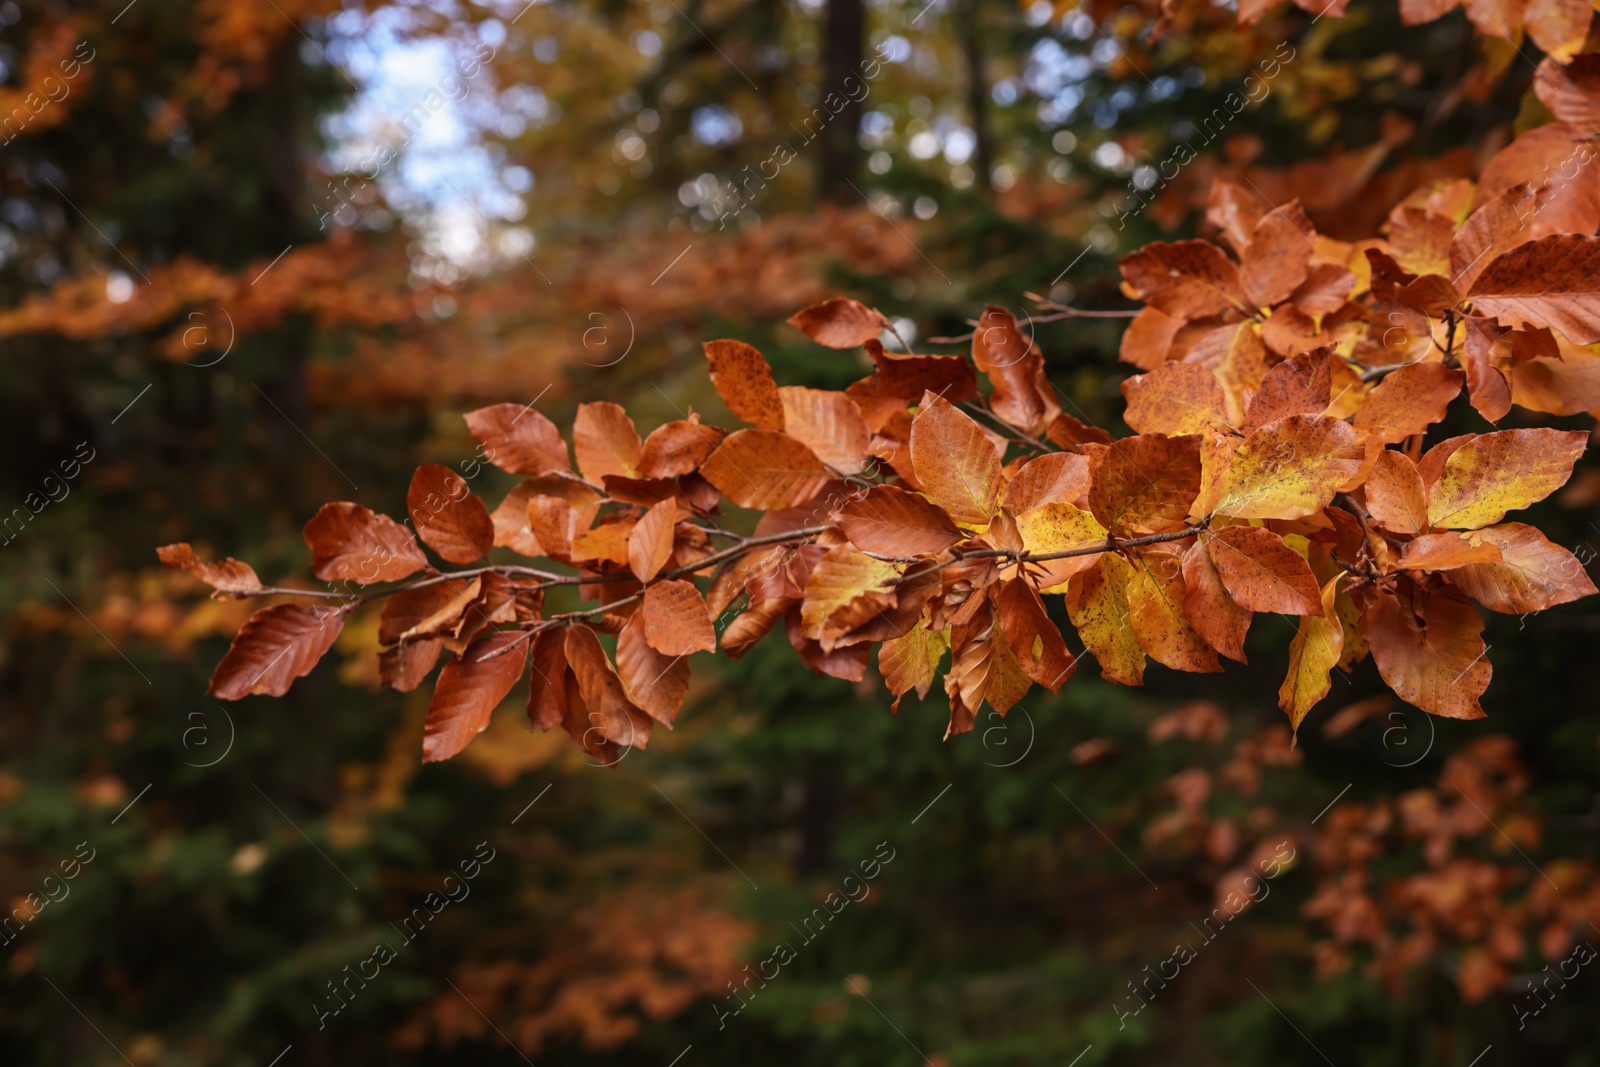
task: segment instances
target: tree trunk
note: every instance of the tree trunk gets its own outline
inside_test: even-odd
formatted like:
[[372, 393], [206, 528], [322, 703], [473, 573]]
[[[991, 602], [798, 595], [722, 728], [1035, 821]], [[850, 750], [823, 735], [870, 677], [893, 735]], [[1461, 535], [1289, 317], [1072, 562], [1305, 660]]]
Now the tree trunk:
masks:
[[992, 137], [988, 121], [989, 87], [986, 69], [986, 59], [979, 31], [976, 0], [962, 0], [957, 13], [968, 76], [968, 102], [975, 145], [972, 163], [979, 189], [990, 193], [993, 189], [993, 170]]
[[819, 162], [819, 198], [843, 204], [859, 202], [861, 195], [857, 189], [861, 160], [858, 134], [862, 109], [860, 100], [851, 100], [845, 90], [845, 79], [852, 76], [861, 82], [861, 66], [864, 56], [865, 21], [863, 0], [829, 0], [825, 40], [824, 75], [819, 106], [833, 93], [845, 101], [842, 110], [831, 118], [821, 140]]

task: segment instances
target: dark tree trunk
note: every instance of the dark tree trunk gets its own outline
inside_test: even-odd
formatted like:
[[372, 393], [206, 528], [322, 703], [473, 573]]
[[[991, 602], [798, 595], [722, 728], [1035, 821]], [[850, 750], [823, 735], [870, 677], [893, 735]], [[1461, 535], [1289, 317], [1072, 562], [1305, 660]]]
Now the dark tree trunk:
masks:
[[823, 82], [820, 93], [819, 107], [832, 93], [845, 102], [842, 110], [831, 118], [821, 140], [819, 160], [819, 198], [839, 203], [854, 203], [862, 198], [852, 183], [858, 184], [861, 160], [858, 134], [862, 109], [860, 100], [850, 100], [845, 88], [845, 79], [853, 76], [861, 82], [861, 66], [864, 56], [865, 22], [863, 0], [829, 0], [826, 26]]
[[975, 143], [972, 163], [979, 189], [992, 192], [993, 186], [992, 137], [988, 122], [989, 87], [986, 69], [986, 59], [980, 34], [976, 0], [962, 0], [957, 12], [963, 49], [968, 73], [968, 102]]

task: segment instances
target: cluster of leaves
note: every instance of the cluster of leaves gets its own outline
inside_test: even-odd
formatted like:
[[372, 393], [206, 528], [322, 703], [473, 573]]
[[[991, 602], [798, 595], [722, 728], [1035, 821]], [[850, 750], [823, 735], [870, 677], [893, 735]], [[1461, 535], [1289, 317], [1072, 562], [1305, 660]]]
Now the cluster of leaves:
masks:
[[[949, 735], [969, 731], [984, 701], [1003, 714], [1035, 683], [1057, 692], [1077, 663], [1043, 597], [1062, 594], [1066, 615], [1108, 679], [1140, 685], [1147, 656], [1178, 671], [1220, 672], [1219, 656], [1244, 661], [1243, 638], [1256, 611], [1299, 617], [1279, 700], [1294, 728], [1329, 688], [1330, 671], [1371, 656], [1398, 695], [1435, 715], [1476, 719], [1491, 674], [1474, 600], [1495, 612], [1533, 612], [1595, 592], [1577, 559], [1529, 526], [1501, 521], [1566, 483], [1586, 433], [1535, 427], [1453, 437], [1422, 451], [1423, 437], [1465, 387], [1476, 410], [1497, 421], [1515, 400], [1538, 410], [1543, 392], [1514, 389], [1531, 367], [1562, 362], [1563, 350], [1600, 341], [1600, 239], [1565, 232], [1529, 238], [1541, 201], [1525, 184], [1488, 198], [1463, 181], [1425, 188], [1394, 209], [1386, 238], [1348, 244], [1318, 235], [1296, 202], [1269, 210], [1239, 186], [1218, 185], [1210, 213], [1238, 257], [1205, 240], [1153, 244], [1122, 260], [1125, 292], [1146, 302], [1123, 338], [1123, 357], [1148, 371], [1124, 381], [1130, 437], [1117, 439], [1062, 412], [1037, 347], [1007, 310], [990, 306], [974, 326], [970, 357], [887, 351], [889, 319], [854, 300], [836, 299], [803, 310], [790, 322], [829, 349], [866, 349], [874, 371], [842, 392], [777, 386], [761, 353], [738, 340], [706, 343], [712, 381], [730, 410], [751, 426], [730, 433], [690, 415], [641, 437], [624, 409], [606, 401], [580, 406], [569, 447], [554, 424], [532, 408], [502, 403], [466, 416], [490, 463], [527, 479], [491, 512], [451, 469], [424, 463], [407, 494], [412, 529], [354, 503], [327, 504], [304, 529], [317, 578], [383, 590], [315, 593], [336, 604], [268, 606], [247, 623], [213, 676], [213, 695], [281, 694], [330, 648], [350, 610], [381, 598], [382, 678], [398, 690], [415, 689], [448, 648], [426, 725], [424, 756], [443, 760], [462, 750], [532, 665], [529, 716], [609, 762], [675, 718], [689, 687], [689, 654], [719, 650], [736, 659], [777, 624], [816, 673], [859, 681], [877, 644], [879, 668], [893, 696], [928, 693], [948, 652]], [[161, 553], [234, 597], [271, 592], [244, 563], [203, 564], [179, 544]], [[748, 536], [719, 526], [723, 502], [764, 513]], [[577, 571], [481, 563], [495, 546]], [[546, 613], [546, 592], [571, 586], [596, 607]], [[436, 571], [416, 537], [445, 560], [471, 569]]]

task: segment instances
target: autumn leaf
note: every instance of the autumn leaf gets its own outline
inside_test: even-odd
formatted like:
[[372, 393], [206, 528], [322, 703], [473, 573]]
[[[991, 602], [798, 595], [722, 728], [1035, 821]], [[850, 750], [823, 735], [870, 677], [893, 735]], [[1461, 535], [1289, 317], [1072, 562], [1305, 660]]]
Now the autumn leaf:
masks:
[[1128, 588], [1133, 576], [1133, 567], [1117, 553], [1108, 553], [1095, 557], [1100, 565], [1084, 571], [1081, 594], [1076, 605], [1068, 598], [1069, 615], [1088, 651], [1093, 654], [1107, 680], [1133, 686], [1142, 685], [1145, 653], [1132, 627]]
[[637, 476], [642, 449], [642, 444], [632, 420], [621, 406], [610, 402], [580, 403], [573, 426], [574, 450], [579, 469], [586, 479], [598, 484], [608, 475]]
[[890, 485], [873, 486], [862, 495], [848, 501], [835, 511], [833, 519], [853, 544], [864, 552], [881, 556], [901, 558], [936, 554], [956, 543], [964, 536], [944, 511], [921, 496]]
[[1399, 442], [1415, 434], [1423, 433], [1430, 425], [1444, 419], [1450, 402], [1460, 393], [1464, 378], [1461, 372], [1447, 368], [1438, 363], [1421, 362], [1405, 365], [1390, 373], [1367, 394], [1352, 420], [1355, 429], [1368, 438], [1386, 444]]
[[990, 306], [985, 309], [974, 331], [971, 351], [973, 362], [994, 384], [989, 406], [1002, 421], [1030, 432], [1042, 429], [1061, 411], [1044, 371], [1043, 358], [1036, 344], [1023, 336], [1013, 315], [1003, 308]]
[[528, 706], [529, 723], [546, 731], [562, 725], [567, 716], [569, 672], [566, 654], [566, 634], [562, 629], [552, 628], [539, 632], [530, 643], [530, 690]]
[[1203, 538], [1223, 585], [1231, 597], [1242, 607], [1251, 611], [1295, 615], [1312, 615], [1321, 611], [1321, 597], [1317, 581], [1305, 559], [1286, 545], [1280, 535], [1264, 527], [1234, 525], [1215, 529]]
[[784, 431], [812, 450], [824, 463], [843, 474], [859, 474], [867, 459], [870, 434], [857, 403], [843, 392], [787, 386], [778, 390], [784, 414]]
[[747, 343], [734, 340], [718, 340], [704, 343], [703, 347], [710, 362], [711, 379], [721, 397], [735, 415], [761, 430], [782, 431], [785, 425], [783, 404], [768, 363], [759, 351]]
[[1247, 409], [1241, 432], [1247, 436], [1268, 423], [1295, 414], [1322, 415], [1331, 403], [1331, 357], [1326, 351], [1318, 350], [1300, 354], [1285, 360], [1267, 372]]
[[484, 456], [495, 466], [510, 473], [535, 476], [571, 470], [567, 445], [553, 422], [529, 405], [501, 403], [467, 413], [465, 419], [474, 438], [484, 446]]
[[494, 525], [482, 501], [472, 494], [463, 478], [449, 468], [434, 463], [423, 463], [415, 473], [407, 493], [407, 507], [418, 535], [443, 558], [450, 562], [461, 564], [471, 563], [483, 558], [494, 545]]
[[616, 648], [616, 667], [628, 699], [652, 718], [670, 728], [687, 695], [690, 677], [690, 664], [682, 655], [670, 656], [653, 649], [646, 636], [646, 624], [643, 612], [635, 612], [618, 633]]
[[1014, 514], [1019, 514], [1042, 504], [1052, 502], [1085, 503], [1090, 486], [1090, 460], [1083, 454], [1062, 452], [1041, 455], [1014, 467], [1004, 491], [1004, 506]]
[[1238, 604], [1227, 592], [1210, 551], [1204, 542], [1197, 540], [1184, 552], [1181, 565], [1185, 588], [1184, 613], [1196, 633], [1221, 654], [1242, 663], [1247, 662], [1243, 645], [1254, 613]]
[[1473, 437], [1451, 453], [1437, 482], [1430, 487], [1428, 505], [1430, 526], [1473, 530], [1499, 522], [1509, 511], [1520, 510], [1542, 499], [1568, 481], [1574, 464], [1585, 449], [1588, 435], [1584, 432], [1539, 428], [1498, 431]]
[[820, 459], [805, 445], [784, 433], [766, 430], [742, 430], [730, 435], [707, 460], [701, 469], [701, 475], [737, 505], [771, 511], [794, 506], [816, 496], [829, 482], [832, 476]]
[[1243, 519], [1293, 519], [1312, 514], [1324, 508], [1361, 466], [1363, 451], [1356, 431], [1346, 423], [1328, 416], [1294, 415], [1270, 423], [1251, 435], [1233, 456], [1220, 478], [1220, 496], [1213, 512]]
[[1565, 548], [1550, 542], [1536, 528], [1516, 523], [1507, 523], [1478, 531], [1475, 535], [1482, 543], [1495, 546], [1503, 557], [1498, 561], [1467, 564], [1446, 574], [1446, 579], [1489, 610], [1510, 614], [1540, 611], [1596, 593], [1596, 589], [1578, 558]]
[[1192, 320], [1230, 310], [1244, 310], [1246, 303], [1237, 267], [1217, 246], [1205, 241], [1192, 240], [1173, 243], [1155, 242], [1122, 259], [1120, 265], [1123, 276], [1142, 300], [1171, 316]]
[[1171, 316], [1153, 306], [1146, 306], [1140, 310], [1130, 322], [1122, 337], [1119, 348], [1119, 358], [1146, 371], [1154, 370], [1167, 361], [1174, 339], [1184, 325], [1185, 319]]
[[1500, 562], [1502, 557], [1498, 547], [1491, 542], [1484, 542], [1477, 533], [1442, 532], [1422, 535], [1409, 542], [1398, 564], [1399, 569], [1414, 570], [1446, 571], [1471, 564]]
[[814, 568], [806, 584], [801, 614], [802, 632], [809, 638], [820, 641], [825, 650], [831, 648], [830, 638], [839, 636], [879, 615], [894, 602], [893, 586], [900, 570], [893, 564], [872, 558], [852, 545], [841, 545], [828, 551]]
[[644, 441], [638, 462], [638, 475], [643, 478], [668, 478], [688, 474], [698, 470], [725, 436], [721, 430], [701, 424], [696, 416], [688, 420], [680, 420], [664, 424], [651, 432]]
[[975, 526], [986, 524], [993, 512], [1002, 484], [1000, 455], [976, 421], [941, 398], [925, 393], [919, 412], [912, 423], [910, 446], [912, 462], [918, 479], [929, 499], [947, 512], [955, 522]]
[[1551, 327], [1577, 345], [1600, 343], [1600, 289], [1594, 282], [1600, 275], [1600, 237], [1571, 234], [1556, 234], [1529, 241], [1500, 254], [1481, 272], [1467, 294], [1475, 308], [1509, 326]]
[[1173, 669], [1194, 672], [1220, 672], [1222, 668], [1213, 649], [1192, 627], [1183, 611], [1183, 603], [1186, 595], [1179, 557], [1168, 554], [1153, 554], [1142, 557], [1133, 568], [1126, 592], [1132, 627], [1140, 645], [1150, 657]]
[[239, 560], [228, 558], [216, 563], [207, 563], [199, 561], [188, 543], [181, 542], [158, 547], [157, 553], [160, 560], [166, 567], [185, 570], [213, 587], [215, 593], [243, 597], [259, 594], [263, 587], [253, 568]]
[[646, 587], [641, 612], [644, 618], [646, 637], [651, 647], [667, 656], [685, 656], [696, 651], [713, 651], [716, 647], [716, 637], [704, 599], [692, 583], [682, 580], [659, 581]]
[[1024, 571], [1046, 591], [1059, 592], [1059, 587], [1075, 575], [1093, 567], [1096, 561], [1092, 552], [1107, 545], [1108, 531], [1090, 513], [1065, 502], [1054, 502], [1041, 505], [1016, 517], [1016, 526], [1026, 552], [1032, 555], [1047, 555], [1081, 550], [1084, 554], [1040, 562], [1030, 561], [1023, 565]]
[[386, 644], [418, 638], [446, 636], [459, 638], [466, 620], [465, 616], [482, 592], [482, 577], [470, 577], [461, 579], [446, 579], [399, 590], [385, 599], [380, 618], [378, 637], [380, 642]]
[[649, 583], [672, 556], [678, 508], [676, 498], [663, 501], [651, 507], [633, 528], [627, 541], [627, 559], [630, 569], [640, 582]]
[[284, 604], [258, 610], [243, 626], [212, 676], [208, 693], [221, 699], [236, 700], [255, 693], [282, 697], [294, 680], [309, 673], [338, 637], [344, 625], [344, 612], [333, 608]]
[[1038, 593], [1025, 581], [1013, 580], [1005, 583], [995, 602], [996, 621], [1004, 636], [1007, 646], [1029, 678], [1054, 693], [1058, 691], [1076, 667], [1076, 659], [1067, 648], [1059, 628], [1052, 622]]
[[[1450, 248], [1450, 277], [1459, 292], [1469, 291], [1479, 276], [1495, 258], [1532, 237], [1529, 221], [1537, 208], [1536, 193], [1529, 183], [1518, 183], [1479, 206], [1454, 235]], [[1535, 86], [1542, 95], [1544, 88], [1542, 83]]]
[[1290, 645], [1288, 670], [1279, 692], [1280, 707], [1288, 714], [1292, 731], [1297, 735], [1299, 726], [1311, 708], [1326, 696], [1331, 686], [1331, 670], [1339, 663], [1344, 643], [1343, 629], [1335, 607], [1339, 577], [1335, 576], [1324, 585], [1319, 596], [1319, 611], [1303, 615]]
[[436, 664], [444, 645], [439, 639], [422, 638], [401, 643], [381, 651], [379, 657], [379, 677], [382, 684], [398, 692], [407, 693], [414, 691], [421, 685]]
[[565, 655], [576, 682], [576, 688], [588, 713], [588, 724], [580, 734], [580, 738], [592, 732], [610, 743], [627, 748], [646, 748], [654, 722], [628, 699], [620, 678], [612, 667], [593, 630], [583, 624], [573, 624], [567, 631], [565, 637]]
[[1123, 419], [1138, 432], [1177, 435], [1192, 434], [1227, 426], [1226, 400], [1222, 385], [1208, 367], [1197, 363], [1168, 362], [1148, 374], [1132, 376], [1124, 380], [1121, 387], [1128, 404]]
[[516, 631], [500, 631], [476, 643], [442, 669], [430, 704], [424, 729], [423, 758], [427, 762], [447, 760], [460, 752], [489, 725], [492, 713], [521, 677], [528, 661], [527, 635]]
[[879, 648], [879, 669], [887, 687], [895, 699], [891, 705], [891, 713], [897, 713], [901, 698], [906, 692], [916, 689], [920, 700], [926, 698], [944, 655], [950, 646], [950, 629], [932, 630], [918, 625], [900, 637], [884, 641]]
[[387, 517], [358, 504], [340, 502], [325, 504], [304, 528], [304, 539], [313, 552], [312, 572], [325, 581], [350, 580], [363, 584], [404, 579], [427, 565], [427, 559], [409, 530]]
[[1297, 201], [1291, 201], [1265, 214], [1254, 226], [1249, 244], [1241, 251], [1240, 282], [1251, 306], [1270, 306], [1288, 299], [1307, 277], [1307, 260], [1316, 252], [1312, 241], [1315, 231]]
[[1457, 719], [1478, 719], [1485, 715], [1477, 700], [1488, 686], [1492, 672], [1481, 636], [1482, 620], [1474, 606], [1458, 592], [1446, 586], [1428, 595], [1418, 590], [1412, 612], [1405, 612], [1396, 596], [1382, 592], [1374, 594], [1362, 616], [1361, 625], [1382, 678], [1398, 696], [1432, 714]]
[[1199, 439], [1193, 436], [1170, 437], [1159, 434], [1144, 434], [1115, 441], [1109, 446], [1093, 448], [1089, 453], [1091, 484], [1088, 503], [1096, 519], [1109, 531], [1119, 537], [1181, 529], [1200, 486], [1201, 469]]
[[790, 318], [788, 322], [822, 345], [836, 349], [856, 348], [877, 337], [889, 326], [888, 320], [879, 312], [850, 298], [834, 298], [805, 308]]

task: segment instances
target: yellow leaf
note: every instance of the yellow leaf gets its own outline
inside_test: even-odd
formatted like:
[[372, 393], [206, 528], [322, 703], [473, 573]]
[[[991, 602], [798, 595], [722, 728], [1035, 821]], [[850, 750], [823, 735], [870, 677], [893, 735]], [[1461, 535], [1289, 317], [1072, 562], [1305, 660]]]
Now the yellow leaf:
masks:
[[1328, 580], [1321, 590], [1322, 615], [1303, 615], [1290, 646], [1288, 672], [1279, 692], [1280, 707], [1288, 714], [1292, 728], [1295, 732], [1312, 706], [1325, 697], [1331, 685], [1330, 670], [1340, 662], [1344, 643], [1344, 632], [1336, 607], [1339, 577]]

